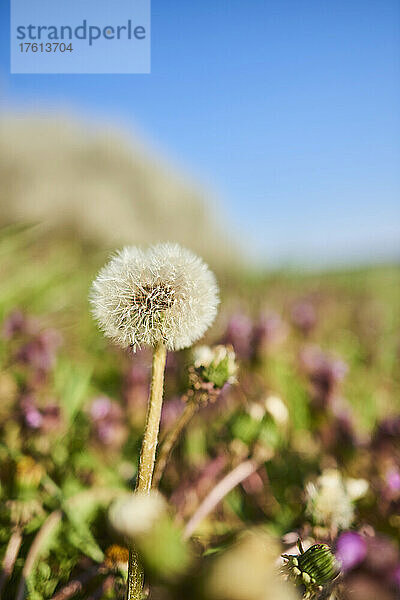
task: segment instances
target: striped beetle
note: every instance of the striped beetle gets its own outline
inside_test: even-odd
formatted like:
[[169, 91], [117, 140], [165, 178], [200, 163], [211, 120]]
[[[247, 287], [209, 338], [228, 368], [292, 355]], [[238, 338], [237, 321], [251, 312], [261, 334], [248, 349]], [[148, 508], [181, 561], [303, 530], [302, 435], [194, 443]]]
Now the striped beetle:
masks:
[[334, 555], [328, 545], [324, 544], [314, 544], [304, 552], [301, 540], [299, 538], [297, 545], [300, 553], [297, 555], [291, 555], [283, 554], [282, 557], [287, 561], [286, 566], [290, 574], [294, 578], [296, 582], [305, 586], [306, 590], [309, 594], [322, 590], [324, 586], [330, 584], [339, 575], [340, 571], [339, 565]]

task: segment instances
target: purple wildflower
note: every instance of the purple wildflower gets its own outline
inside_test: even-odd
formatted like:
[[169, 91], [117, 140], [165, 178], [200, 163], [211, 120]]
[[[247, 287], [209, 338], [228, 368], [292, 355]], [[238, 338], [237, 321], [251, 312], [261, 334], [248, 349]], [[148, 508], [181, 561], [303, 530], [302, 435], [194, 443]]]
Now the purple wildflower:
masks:
[[104, 396], [100, 396], [93, 401], [90, 408], [90, 415], [94, 421], [99, 421], [106, 418], [109, 414], [111, 410], [111, 401], [108, 397]]
[[39, 429], [41, 426], [43, 422], [43, 418], [41, 414], [38, 410], [38, 409], [32, 406], [33, 407], [27, 407], [24, 417], [25, 417], [25, 422], [28, 427], [34, 429]]
[[42, 431], [47, 433], [58, 428], [61, 422], [61, 413], [60, 408], [56, 403], [48, 402], [44, 407], [38, 407], [36, 398], [32, 394], [28, 394], [20, 401], [20, 406], [23, 422], [28, 428]]
[[224, 344], [229, 344], [233, 346], [235, 353], [238, 358], [247, 359], [251, 358], [252, 350], [253, 325], [250, 318], [243, 313], [237, 313], [232, 315], [228, 322], [222, 342]]
[[400, 473], [398, 469], [396, 468], [391, 468], [386, 474], [385, 478], [388, 491], [394, 495], [398, 495], [400, 491]]
[[286, 338], [288, 333], [288, 329], [286, 324], [278, 314], [274, 313], [264, 313], [260, 315], [254, 327], [253, 334], [253, 349], [255, 354], [257, 354], [269, 351], [271, 347], [275, 346], [283, 342]]
[[123, 413], [121, 407], [106, 396], [100, 396], [93, 400], [89, 410], [89, 414], [92, 420], [93, 432], [98, 441], [103, 445], [112, 446], [117, 448], [124, 442], [126, 430], [123, 421]]
[[23, 346], [19, 351], [16, 358], [21, 362], [30, 366], [39, 371], [46, 372], [50, 371], [54, 365], [56, 352], [61, 343], [61, 337], [59, 333], [50, 329], [43, 332]]
[[318, 405], [322, 406], [332, 401], [337, 391], [338, 387], [343, 380], [348, 370], [347, 366], [341, 359], [334, 359], [325, 354], [318, 346], [307, 346], [300, 352], [300, 366], [309, 378], [311, 385], [311, 392], [314, 400]]
[[315, 326], [317, 321], [317, 317], [314, 305], [310, 301], [302, 300], [294, 303], [291, 310], [291, 320], [294, 326], [299, 330], [305, 335], [307, 335], [313, 330]]
[[352, 569], [363, 562], [367, 554], [367, 544], [365, 538], [355, 532], [349, 531], [340, 535], [340, 536], [337, 542], [336, 556], [340, 563], [343, 571], [346, 572]]
[[33, 325], [33, 321], [24, 315], [23, 311], [16, 309], [9, 314], [6, 318], [3, 323], [3, 337], [8, 340], [9, 340], [17, 335], [26, 334], [32, 333]]

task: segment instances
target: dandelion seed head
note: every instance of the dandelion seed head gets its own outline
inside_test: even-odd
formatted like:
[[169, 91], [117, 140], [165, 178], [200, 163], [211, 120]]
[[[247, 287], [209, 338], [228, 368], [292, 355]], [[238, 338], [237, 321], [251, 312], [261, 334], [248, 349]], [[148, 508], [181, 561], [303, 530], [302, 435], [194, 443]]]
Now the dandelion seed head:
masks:
[[163, 243], [152, 246], [146, 250], [136, 247], [126, 247], [117, 253], [101, 270], [93, 283], [90, 295], [93, 314], [105, 335], [123, 347], [132, 347], [134, 351], [144, 345], [153, 346], [162, 341], [169, 350], [178, 350], [189, 346], [202, 336], [215, 319], [219, 302], [217, 282], [214, 275], [203, 261], [190, 251], [176, 244]]

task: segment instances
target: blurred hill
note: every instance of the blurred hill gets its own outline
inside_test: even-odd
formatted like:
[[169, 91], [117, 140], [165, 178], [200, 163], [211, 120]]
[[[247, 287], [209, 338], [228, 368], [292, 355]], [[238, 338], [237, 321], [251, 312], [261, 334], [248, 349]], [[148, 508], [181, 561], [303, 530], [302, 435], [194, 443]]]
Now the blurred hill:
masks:
[[18, 222], [40, 222], [51, 230], [74, 231], [85, 240], [111, 248], [125, 244], [136, 244], [170, 240], [177, 241], [202, 255], [213, 265], [224, 267], [237, 262], [238, 254], [215, 204], [198, 188], [173, 171], [160, 159], [151, 155], [141, 142], [110, 130], [59, 117], [3, 117], [0, 122], [0, 225]]

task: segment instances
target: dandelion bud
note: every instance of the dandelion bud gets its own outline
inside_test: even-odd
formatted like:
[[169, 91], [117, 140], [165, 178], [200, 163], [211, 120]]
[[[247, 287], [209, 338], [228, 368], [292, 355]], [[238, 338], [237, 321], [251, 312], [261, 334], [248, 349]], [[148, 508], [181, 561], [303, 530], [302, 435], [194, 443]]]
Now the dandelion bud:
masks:
[[227, 383], [236, 383], [237, 365], [235, 359], [235, 354], [231, 346], [218, 345], [213, 348], [206, 346], [200, 346], [194, 349], [193, 354], [195, 368], [202, 379], [213, 384], [216, 388], [221, 388]]
[[190, 346], [204, 334], [215, 318], [219, 301], [217, 284], [214, 275], [200, 258], [176, 244], [163, 243], [151, 247], [146, 250], [135, 247], [126, 247], [117, 253], [99, 273], [92, 286], [90, 297], [94, 316], [105, 335], [124, 348], [130, 346], [135, 350], [143, 345], [154, 346], [161, 342], [170, 350], [177, 350]]

